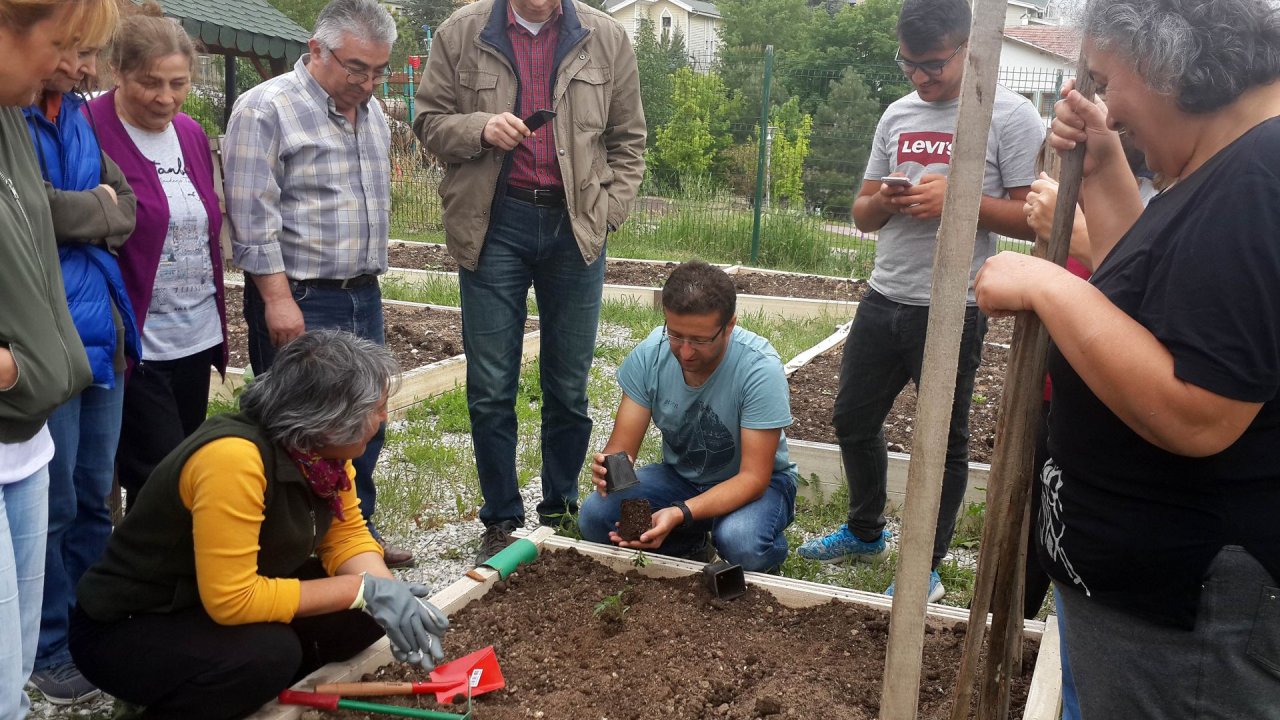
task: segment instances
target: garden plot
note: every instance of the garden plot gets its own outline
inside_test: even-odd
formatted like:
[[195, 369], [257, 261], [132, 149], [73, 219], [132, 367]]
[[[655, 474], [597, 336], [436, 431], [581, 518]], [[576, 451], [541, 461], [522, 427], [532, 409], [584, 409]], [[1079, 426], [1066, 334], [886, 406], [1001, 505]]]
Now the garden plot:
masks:
[[[799, 463], [802, 475], [817, 474], [826, 495], [844, 483], [832, 418], [840, 371], [845, 326], [820, 347], [821, 352], [804, 354], [788, 365], [792, 415], [795, 421], [786, 431], [793, 460]], [[1013, 317], [990, 320], [974, 390], [970, 414], [970, 484], [968, 500], [975, 503], [983, 500], [995, 435], [1014, 321]], [[890, 498], [893, 505], [901, 500], [915, 425], [917, 392], [914, 384], [909, 383], [895, 401], [885, 424], [885, 434], [890, 456]]]
[[[399, 389], [389, 400], [389, 412], [396, 413], [426, 398], [445, 392], [465, 383], [466, 364], [461, 335], [461, 312], [457, 308], [384, 300], [383, 305], [386, 346], [390, 349], [402, 371]], [[227, 298], [229, 364], [225, 381], [213, 370], [210, 394], [228, 401], [244, 383], [249, 362], [247, 325], [244, 320], [240, 287], [228, 286]], [[526, 323], [523, 356], [524, 363], [538, 356], [539, 346], [538, 320], [531, 317]]]
[[[723, 266], [731, 276], [738, 290], [740, 313], [761, 311], [786, 317], [807, 317], [825, 314], [851, 316], [866, 286], [864, 282], [850, 279], [791, 273], [734, 266]], [[677, 262], [672, 261], [610, 259], [606, 264], [604, 299], [660, 305], [659, 289]], [[388, 279], [410, 284], [436, 281], [443, 275], [453, 276], [458, 267], [443, 245], [395, 242], [390, 245]]]
[[[731, 601], [713, 600], [703, 584], [700, 564], [653, 555], [639, 568], [636, 553], [554, 537], [542, 528], [529, 536], [543, 548], [543, 557], [503, 581], [486, 569], [461, 579], [430, 599], [452, 617], [445, 647], [450, 658], [493, 644], [508, 687], [475, 699], [475, 720], [513, 720], [517, 718], [724, 718], [732, 720], [763, 718], [875, 718], [878, 712], [888, 626], [889, 599], [865, 593], [748, 572], [748, 594]], [[945, 718], [968, 622], [964, 610], [929, 606], [919, 718]], [[1048, 623], [1027, 622], [1024, 633], [1024, 668], [1015, 681], [1013, 716], [1035, 720], [1054, 717], [1059, 691], [1056, 625], [1051, 617]], [[351, 663], [323, 668], [296, 686], [305, 690], [321, 682], [422, 679], [422, 671], [392, 662], [384, 640]], [[379, 701], [461, 713], [461, 706], [439, 706], [427, 695], [408, 698], [375, 698]], [[270, 703], [255, 718], [296, 718], [299, 709]]]

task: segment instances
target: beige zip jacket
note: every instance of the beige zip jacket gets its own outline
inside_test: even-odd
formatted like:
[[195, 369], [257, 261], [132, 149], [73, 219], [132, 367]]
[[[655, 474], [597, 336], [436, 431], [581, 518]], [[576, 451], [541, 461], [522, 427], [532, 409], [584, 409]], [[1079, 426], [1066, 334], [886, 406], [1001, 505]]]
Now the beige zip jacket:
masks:
[[[620, 226], [628, 214], [643, 177], [646, 133], [635, 54], [625, 30], [608, 15], [574, 0], [563, 0], [557, 67], [552, 91], [553, 127], [569, 215], [577, 243], [585, 261], [591, 264], [601, 255], [608, 229]], [[510, 154], [481, 145], [482, 130], [491, 115], [515, 111], [517, 81], [506, 33], [507, 0], [481, 0], [459, 9], [436, 30], [430, 57], [415, 96], [417, 112], [412, 126], [426, 148], [448, 168], [438, 190], [443, 204], [447, 245], [452, 256], [464, 267], [475, 270], [498, 199], [505, 194]]]

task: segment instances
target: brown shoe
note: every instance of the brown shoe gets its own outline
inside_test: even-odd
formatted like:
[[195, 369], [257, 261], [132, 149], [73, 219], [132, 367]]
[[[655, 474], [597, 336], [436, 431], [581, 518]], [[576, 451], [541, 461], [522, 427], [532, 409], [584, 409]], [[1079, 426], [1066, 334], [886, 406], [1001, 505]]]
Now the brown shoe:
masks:
[[487, 527], [482, 536], [476, 559], [476, 566], [482, 565], [494, 555], [511, 544], [516, 539], [511, 536], [512, 529], [504, 524], [499, 524]]
[[415, 563], [414, 555], [410, 551], [394, 546], [389, 545], [379, 541], [382, 546], [384, 555], [384, 562], [389, 569], [414, 567]]

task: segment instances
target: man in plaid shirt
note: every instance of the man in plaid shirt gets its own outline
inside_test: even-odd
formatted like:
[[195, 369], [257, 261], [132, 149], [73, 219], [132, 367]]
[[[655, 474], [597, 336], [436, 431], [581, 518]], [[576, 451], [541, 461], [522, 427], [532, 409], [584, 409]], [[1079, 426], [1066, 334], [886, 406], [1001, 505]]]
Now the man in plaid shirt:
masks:
[[[231, 225], [234, 262], [246, 273], [244, 312], [249, 331], [249, 356], [255, 375], [268, 371], [280, 346], [309, 329], [336, 328], [384, 344], [384, 329], [378, 276], [386, 271], [390, 200], [389, 127], [378, 103], [370, 102], [374, 86], [387, 79], [389, 56], [397, 34], [395, 22], [377, 0], [332, 0], [319, 15], [309, 49], [290, 72], [267, 81], [246, 92], [237, 102], [228, 123], [223, 149], [226, 204]], [[372, 474], [385, 437], [382, 428], [354, 462], [360, 507], [374, 537], [382, 541], [371, 521], [377, 496]], [[388, 567], [403, 567], [413, 564], [411, 552], [383, 545]]]
[[[523, 524], [525, 513], [516, 478], [516, 398], [528, 289], [534, 287], [540, 317], [542, 414], [542, 499], [537, 508], [540, 522], [555, 525], [577, 510], [578, 482], [593, 424], [587, 413], [587, 377], [594, 351], [604, 273], [606, 236], [624, 222], [643, 176], [645, 132], [635, 55], [625, 30], [608, 15], [574, 0], [481, 0], [460, 9], [438, 28], [417, 96], [416, 134], [449, 169], [440, 188], [448, 248], [460, 266], [464, 345], [468, 360], [467, 393], [479, 478], [485, 501], [479, 515], [486, 528], [476, 562], [482, 562], [509, 542], [509, 532]], [[532, 130], [524, 121], [541, 109], [556, 112], [549, 123]]]

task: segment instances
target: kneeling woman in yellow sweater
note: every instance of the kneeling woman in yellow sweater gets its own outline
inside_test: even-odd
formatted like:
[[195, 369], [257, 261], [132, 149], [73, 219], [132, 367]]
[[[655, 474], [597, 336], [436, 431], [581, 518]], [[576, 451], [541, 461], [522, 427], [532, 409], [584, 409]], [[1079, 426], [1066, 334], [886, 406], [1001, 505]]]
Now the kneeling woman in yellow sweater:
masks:
[[398, 370], [387, 349], [337, 330], [305, 333], [282, 348], [271, 370], [252, 382], [241, 397], [242, 413], [211, 418], [159, 465], [111, 538], [105, 556], [82, 577], [69, 642], [76, 665], [91, 682], [117, 698], [144, 707], [146, 717], [229, 718], [244, 716], [320, 665], [353, 656], [387, 632], [396, 657], [432, 667], [442, 656], [440, 641], [448, 623], [440, 611], [419, 599], [428, 593], [424, 586], [396, 581], [384, 563], [380, 546], [366, 530], [352, 483], [352, 464], [386, 417], [386, 402]]

